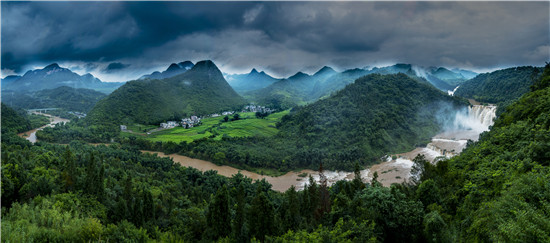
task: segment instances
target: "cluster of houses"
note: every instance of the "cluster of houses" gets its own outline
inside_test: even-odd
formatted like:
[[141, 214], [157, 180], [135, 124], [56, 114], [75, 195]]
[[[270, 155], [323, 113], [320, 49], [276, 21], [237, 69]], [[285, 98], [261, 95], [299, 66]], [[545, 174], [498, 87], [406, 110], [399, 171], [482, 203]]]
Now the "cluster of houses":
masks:
[[[167, 129], [173, 128], [181, 125], [184, 128], [190, 128], [201, 125], [201, 118], [196, 116], [190, 116], [192, 117], [182, 119], [181, 122], [173, 121], [169, 121], [160, 124], [160, 128]], [[265, 106], [248, 105], [243, 108], [241, 112], [254, 112], [271, 113], [276, 111], [270, 108], [266, 108]], [[232, 115], [236, 112], [234, 111], [225, 111], [220, 114], [216, 113], [206, 116], [207, 117], [216, 117]], [[124, 125], [120, 125], [120, 129], [123, 131], [127, 131], [127, 127]]]
[[222, 116], [231, 115], [235, 113], [235, 111], [225, 111], [221, 113], [221, 115], [217, 113], [215, 113], [208, 116], [210, 117], [217, 117]]
[[[257, 106], [252, 104], [244, 107], [241, 111], [242, 112], [254, 112], [271, 113], [275, 112], [275, 110], [264, 106]], [[234, 111], [225, 111], [221, 113], [216, 113], [206, 116], [209, 117], [216, 117], [232, 115], [236, 112]]]
[[78, 117], [78, 118], [82, 118], [86, 117], [86, 113], [78, 112], [69, 111], [69, 112], [67, 113], [72, 114]]
[[189, 128], [200, 125], [202, 119], [196, 116], [191, 116], [190, 118], [186, 118], [182, 119], [181, 125], [185, 128]]
[[256, 112], [267, 113], [271, 113], [275, 111], [274, 109], [268, 108], [264, 106], [248, 105], [247, 106], [246, 105], [242, 111], [243, 112]]
[[168, 121], [165, 123], [161, 123], [160, 126], [162, 128], [167, 129], [176, 127], [180, 125], [185, 128], [191, 128], [197, 126], [201, 124], [201, 118], [196, 116], [190, 116], [192, 117], [182, 119], [181, 122], [173, 121]]
[[168, 121], [165, 123], [160, 123], [160, 127], [163, 128], [167, 129], [169, 128], [173, 128], [179, 125], [178, 122], [174, 121]]

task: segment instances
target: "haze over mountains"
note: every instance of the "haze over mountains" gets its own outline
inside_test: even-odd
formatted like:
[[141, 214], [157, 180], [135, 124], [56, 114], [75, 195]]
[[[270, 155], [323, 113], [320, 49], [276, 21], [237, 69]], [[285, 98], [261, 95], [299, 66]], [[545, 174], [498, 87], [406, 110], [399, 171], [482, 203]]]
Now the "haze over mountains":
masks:
[[383, 74], [390, 74], [403, 73], [413, 78], [420, 79], [443, 91], [453, 90], [460, 83], [469, 79], [462, 74], [463, 73], [469, 77], [476, 73], [470, 71], [454, 72], [448, 69], [441, 67], [434, 67], [424, 68], [409, 64], [397, 64], [381, 68], [351, 69], [339, 73], [326, 66], [322, 68], [314, 74], [310, 75], [300, 72], [286, 79], [281, 80], [273, 84], [262, 89], [245, 93], [244, 96], [249, 99], [259, 103], [278, 107], [287, 108], [312, 102], [320, 98], [325, 97], [353, 82], [359, 77], [374, 73]]
[[[288, 108], [313, 102], [343, 88], [359, 77], [373, 73], [388, 74], [403, 73], [413, 78], [422, 79], [443, 91], [452, 90], [458, 85], [476, 74], [470, 71], [457, 69], [451, 70], [441, 67], [421, 67], [409, 64], [396, 64], [391, 66], [359, 69], [359, 68], [346, 70], [342, 72], [337, 72], [333, 68], [326, 66], [311, 75], [302, 72], [298, 72], [290, 77], [282, 79], [275, 78], [263, 71], [259, 72], [255, 67], [248, 74], [224, 74], [228, 84], [238, 93], [250, 102], [280, 108]], [[28, 71], [22, 76], [9, 76], [2, 80], [2, 90], [7, 91], [23, 92], [27, 95], [43, 89], [52, 89], [63, 86], [75, 88], [87, 88], [109, 94], [125, 82], [102, 82], [91, 74], [79, 75], [54, 63], [42, 69]], [[156, 80], [167, 79], [185, 73], [195, 65], [190, 61], [185, 61], [178, 63], [173, 63], [164, 70], [141, 76], [138, 80]]]
[[175, 64], [177, 63], [172, 63], [166, 70], [162, 72], [156, 71], [150, 74], [142, 76], [138, 79], [162, 79], [172, 77], [176, 75], [181, 74], [192, 68], [195, 65], [190, 61], [186, 61]]
[[106, 96], [104, 93], [90, 89], [79, 88], [75, 89], [71, 87], [61, 86], [53, 89], [45, 89], [33, 92], [17, 92], [3, 91], [2, 102], [11, 106], [27, 109], [48, 108], [58, 108], [66, 110], [86, 113], [100, 100]]
[[66, 86], [74, 88], [84, 88], [93, 89], [102, 92], [107, 93], [111, 92], [124, 83], [118, 82], [103, 82], [92, 75], [88, 73], [84, 75], [80, 75], [71, 71], [70, 69], [60, 67], [56, 62], [41, 69], [27, 71], [23, 76], [9, 76], [2, 80], [2, 90], [21, 91], [36, 91], [44, 89], [53, 89], [62, 86]]
[[227, 81], [233, 88], [237, 92], [241, 94], [246, 93], [244, 92], [250, 91], [257, 90], [268, 86], [280, 80], [275, 78], [274, 78], [263, 71], [259, 72], [254, 68], [253, 68], [250, 73], [246, 74], [226, 74], [224, 75]]

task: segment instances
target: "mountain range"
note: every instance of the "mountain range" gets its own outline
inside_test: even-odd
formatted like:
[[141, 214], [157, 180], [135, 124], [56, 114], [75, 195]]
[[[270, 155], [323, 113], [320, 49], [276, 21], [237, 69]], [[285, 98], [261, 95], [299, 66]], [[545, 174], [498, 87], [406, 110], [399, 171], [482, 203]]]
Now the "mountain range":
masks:
[[111, 124], [129, 124], [133, 123], [148, 124], [156, 124], [168, 120], [175, 120], [194, 115], [205, 115], [222, 111], [242, 108], [247, 102], [235, 92], [225, 80], [221, 72], [212, 61], [200, 61], [189, 70], [181, 74], [165, 79], [145, 79], [129, 81], [102, 100], [90, 111], [87, 118], [94, 123]]
[[146, 75], [144, 75], [138, 79], [163, 79], [172, 77], [183, 73], [190, 69], [195, 65], [190, 61], [185, 61], [175, 64], [177, 63], [172, 63], [166, 70], [162, 72], [156, 71], [150, 74]]
[[459, 84], [469, 79], [462, 74], [463, 73], [470, 77], [475, 73], [463, 70], [458, 72], [454, 72], [448, 69], [441, 67], [430, 67], [426, 68], [408, 64], [396, 64], [391, 66], [360, 69], [359, 68], [346, 70], [340, 73], [329, 67], [324, 67], [314, 74], [310, 75], [300, 72], [288, 78], [276, 82], [271, 85], [261, 89], [244, 93], [244, 97], [257, 103], [275, 107], [288, 108], [313, 102], [321, 98], [326, 97], [352, 83], [358, 78], [370, 74], [393, 74], [402, 73], [412, 78], [426, 82], [443, 91], [453, 90]]
[[254, 68], [250, 73], [246, 74], [226, 74], [224, 75], [228, 83], [232, 86], [234, 90], [240, 94], [250, 91], [257, 90], [268, 86], [280, 80], [275, 78], [274, 78], [263, 71], [259, 72]]
[[124, 83], [118, 82], [103, 82], [91, 74], [80, 75], [71, 71], [70, 69], [60, 67], [56, 62], [41, 69], [27, 71], [23, 76], [9, 76], [2, 80], [2, 90], [19, 91], [31, 92], [46, 89], [52, 89], [62, 86], [66, 86], [74, 88], [84, 88], [93, 89], [105, 93], [110, 93]]

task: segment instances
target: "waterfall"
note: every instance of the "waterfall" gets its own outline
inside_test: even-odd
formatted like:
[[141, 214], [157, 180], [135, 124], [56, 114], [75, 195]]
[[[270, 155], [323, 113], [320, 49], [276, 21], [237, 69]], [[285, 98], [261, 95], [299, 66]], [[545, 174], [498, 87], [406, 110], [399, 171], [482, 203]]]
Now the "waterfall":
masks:
[[486, 105], [488, 106], [480, 105], [474, 105], [469, 107], [469, 116], [478, 121], [485, 127], [487, 128], [483, 130], [488, 130], [489, 126], [493, 125], [494, 121], [493, 121], [496, 116], [496, 109], [497, 107], [493, 105]]
[[447, 93], [448, 91], [448, 95], [453, 96], [454, 96], [454, 94], [456, 91], [460, 86], [455, 87], [452, 91], [448, 90]]
[[436, 154], [427, 155], [429, 154], [423, 153], [431, 160], [438, 156], [452, 157], [458, 155], [466, 146], [468, 140], [470, 139], [476, 141], [481, 133], [489, 130], [489, 127], [494, 124], [494, 119], [496, 116], [496, 106], [492, 105], [473, 105], [468, 107], [467, 113], [465, 110], [457, 112], [455, 117], [454, 126], [451, 130], [444, 132], [433, 137], [431, 142], [425, 148]]

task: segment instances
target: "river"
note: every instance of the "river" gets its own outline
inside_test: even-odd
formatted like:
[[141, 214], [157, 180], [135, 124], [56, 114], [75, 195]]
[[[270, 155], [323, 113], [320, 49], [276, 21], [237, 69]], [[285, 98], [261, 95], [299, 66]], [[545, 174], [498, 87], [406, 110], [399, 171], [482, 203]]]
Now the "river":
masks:
[[70, 121], [70, 120], [51, 115], [42, 113], [34, 112], [32, 113], [34, 114], [41, 115], [49, 117], [50, 121], [50, 123], [41, 127], [22, 133], [18, 134], [18, 136], [19, 136], [26, 139], [32, 143], [34, 143], [33, 144], [37, 142], [36, 133], [39, 130], [41, 130], [47, 127], [53, 127], [55, 124], [60, 123], [65, 123]]
[[[406, 153], [396, 154], [392, 156], [388, 156], [386, 161], [371, 166], [360, 171], [361, 177], [364, 182], [370, 182], [375, 172], [378, 174], [378, 181], [385, 186], [389, 186], [394, 183], [401, 183], [410, 179], [410, 172], [413, 165], [413, 159], [419, 154], [423, 154], [430, 162], [434, 162], [438, 157], [445, 157], [449, 158], [458, 155], [466, 146], [468, 140], [477, 141], [480, 133], [489, 130], [489, 126], [493, 124], [493, 120], [495, 116], [496, 106], [471, 105], [465, 114], [458, 114], [455, 123], [456, 129], [451, 129], [436, 135], [426, 147], [420, 147]], [[175, 154], [167, 155], [161, 152], [143, 151], [149, 153], [155, 153], [162, 157], [170, 157], [177, 163], [182, 165], [196, 168], [202, 171], [215, 170], [221, 175], [229, 177], [240, 172], [244, 175], [255, 180], [261, 179], [265, 179], [272, 184], [273, 189], [281, 192], [285, 191], [293, 185], [299, 190], [303, 189], [309, 182], [308, 178], [310, 174], [317, 182], [321, 181], [318, 171], [308, 170], [304, 170], [296, 172], [288, 172], [287, 174], [277, 177], [267, 176], [244, 170], [240, 170], [226, 165], [219, 166], [213, 163], [206, 161]], [[342, 180], [351, 180], [355, 177], [353, 172], [339, 171], [326, 171], [324, 173], [327, 179], [327, 184], [331, 185], [337, 181]], [[306, 173], [307, 177], [301, 177], [298, 175]], [[395, 155], [396, 159], [392, 159]]]
[[[406, 153], [392, 155], [387, 157], [388, 159], [381, 163], [373, 165], [360, 171], [361, 177], [364, 182], [370, 182], [375, 172], [378, 174], [378, 181], [385, 186], [389, 186], [394, 183], [401, 183], [410, 179], [410, 171], [413, 165], [412, 159], [419, 154], [424, 154], [429, 161], [433, 161], [438, 157], [443, 156], [449, 158], [458, 154], [464, 149], [468, 140], [477, 140], [481, 132], [487, 131], [492, 123], [495, 116], [496, 106], [491, 106], [471, 105], [465, 115], [457, 116], [458, 129], [446, 131], [433, 137], [431, 142], [425, 147], [420, 147]], [[151, 151], [141, 151], [145, 153], [155, 153], [159, 156], [172, 158], [173, 161], [181, 165], [195, 168], [201, 171], [215, 170], [221, 175], [229, 177], [240, 172], [244, 175], [254, 180], [266, 179], [272, 185], [274, 190], [284, 192], [292, 186], [295, 186], [297, 190], [303, 189], [308, 182], [308, 178], [310, 174], [318, 183], [320, 180], [319, 172], [307, 169], [296, 172], [289, 172], [284, 175], [276, 177], [263, 175], [225, 165], [220, 166], [208, 161], [200, 160], [177, 154], [172, 154], [168, 155], [161, 152]], [[52, 126], [60, 122], [68, 122], [69, 120], [45, 114], [40, 114], [50, 117], [51, 122], [47, 125], [18, 135], [34, 143], [36, 142], [36, 131], [40, 130], [48, 126]], [[339, 180], [352, 180], [354, 177], [354, 172], [336, 171], [324, 171], [329, 186]], [[395, 160], [390, 157], [396, 157]]]

